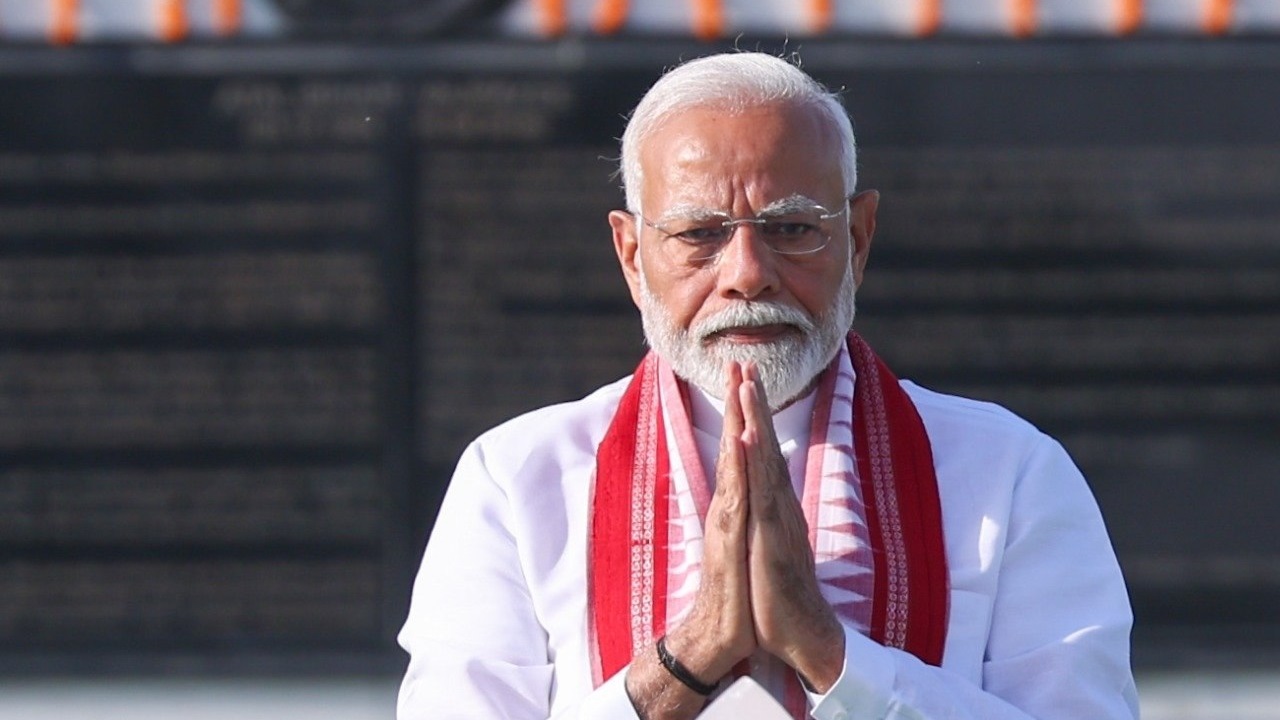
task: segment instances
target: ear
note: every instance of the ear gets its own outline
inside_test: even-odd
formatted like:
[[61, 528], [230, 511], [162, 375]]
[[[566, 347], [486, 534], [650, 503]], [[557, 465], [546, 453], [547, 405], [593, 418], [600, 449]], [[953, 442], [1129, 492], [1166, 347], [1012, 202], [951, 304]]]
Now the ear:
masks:
[[850, 259], [856, 284], [861, 287], [870, 249], [876, 226], [876, 214], [880, 197], [878, 191], [872, 189], [858, 192], [849, 199], [850, 206], [849, 221], [853, 248]]
[[609, 213], [608, 220], [612, 230], [612, 235], [615, 251], [623, 274], [629, 287], [633, 301], [639, 308], [640, 302], [640, 263], [636, 216], [620, 210], [614, 210]]

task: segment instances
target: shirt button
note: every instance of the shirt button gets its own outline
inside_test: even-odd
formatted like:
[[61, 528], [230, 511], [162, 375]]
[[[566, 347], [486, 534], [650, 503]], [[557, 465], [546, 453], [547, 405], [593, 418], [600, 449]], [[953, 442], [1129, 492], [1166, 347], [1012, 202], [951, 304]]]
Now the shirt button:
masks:
[[833, 720], [847, 720], [849, 714], [844, 710], [837, 710], [833, 716]]

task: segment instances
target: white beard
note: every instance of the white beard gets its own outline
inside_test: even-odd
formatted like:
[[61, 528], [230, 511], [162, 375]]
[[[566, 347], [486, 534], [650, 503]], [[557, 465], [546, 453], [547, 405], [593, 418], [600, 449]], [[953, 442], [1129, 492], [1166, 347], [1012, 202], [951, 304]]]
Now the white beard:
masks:
[[[727, 361], [752, 362], [757, 366], [767, 399], [775, 412], [800, 397], [835, 356], [851, 327], [856, 311], [856, 288], [851, 267], [847, 267], [831, 310], [813, 317], [792, 306], [769, 302], [749, 301], [738, 302], [686, 329], [678, 327], [667, 309], [651, 291], [642, 268], [640, 272], [640, 308], [645, 336], [650, 347], [670, 364], [677, 375], [712, 396], [723, 400], [725, 383], [724, 368]], [[716, 332], [730, 328], [771, 325], [788, 324], [796, 330], [770, 342], [739, 344], [712, 337]]]

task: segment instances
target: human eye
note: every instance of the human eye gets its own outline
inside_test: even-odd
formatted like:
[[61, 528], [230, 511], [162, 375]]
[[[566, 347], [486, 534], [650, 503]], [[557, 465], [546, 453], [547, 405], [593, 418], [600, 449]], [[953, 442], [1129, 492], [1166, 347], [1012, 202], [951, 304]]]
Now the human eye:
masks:
[[772, 247], [776, 250], [784, 253], [791, 252], [807, 252], [824, 242], [822, 229], [817, 219], [804, 215], [792, 215], [765, 220], [761, 227], [762, 232]]
[[690, 245], [702, 247], [722, 244], [728, 240], [732, 230], [722, 222], [709, 222], [688, 224], [682, 228], [671, 233], [672, 236]]
[[762, 231], [768, 236], [781, 239], [794, 238], [801, 238], [821, 231], [817, 224], [806, 219], [777, 219], [765, 221], [762, 225]]

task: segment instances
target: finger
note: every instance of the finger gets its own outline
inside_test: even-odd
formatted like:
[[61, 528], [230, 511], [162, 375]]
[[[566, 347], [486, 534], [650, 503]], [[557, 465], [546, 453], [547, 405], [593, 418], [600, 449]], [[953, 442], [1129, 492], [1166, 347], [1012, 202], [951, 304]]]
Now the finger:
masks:
[[763, 459], [761, 454], [762, 420], [757, 404], [757, 383], [745, 378], [738, 392], [738, 402], [742, 409], [742, 430], [739, 434], [743, 448], [749, 479], [752, 472], [753, 467]]
[[759, 368], [757, 364], [753, 362], [748, 362], [743, 364], [743, 370], [744, 380], [756, 383], [758, 387], [758, 393], [761, 399], [765, 404], [765, 408], [768, 408], [767, 399], [763, 384], [760, 379]]
[[749, 488], [753, 495], [753, 510], [756, 505], [755, 501], [791, 489], [791, 483], [786, 463], [782, 456], [773, 426], [771, 415], [755, 368], [751, 366], [746, 369], [744, 382], [741, 387], [739, 400], [743, 407], [744, 423], [743, 441]]
[[[742, 380], [741, 368], [734, 362], [725, 365], [725, 421], [716, 468], [716, 486], [706, 518], [703, 575], [690, 619], [707, 618], [705, 624], [699, 624], [703, 634], [728, 648], [731, 664], [751, 653], [756, 643], [751, 615], [747, 560], [747, 526], [749, 509], [746, 464], [741, 436], [743, 421], [742, 410], [738, 395]], [[720, 670], [727, 673], [727, 666]]]
[[708, 512], [708, 534], [713, 526], [726, 535], [729, 542], [737, 542], [741, 540], [746, 529], [749, 498], [749, 480], [746, 468], [747, 464], [742, 443], [736, 438], [730, 438], [726, 443], [718, 461], [715, 491]]
[[725, 371], [726, 379], [724, 425], [722, 432], [722, 440], [731, 437], [736, 439], [741, 436], [744, 420], [741, 398], [741, 388], [745, 378], [744, 369], [740, 364], [734, 361], [726, 362]]
[[742, 370], [737, 362], [730, 362], [725, 365], [726, 384], [724, 421], [716, 467], [716, 495], [728, 492], [745, 492], [745, 465], [741, 443], [741, 435], [744, 422], [742, 408], [739, 396], [743, 379]]
[[743, 423], [742, 407], [738, 397], [742, 380], [742, 370], [735, 361], [725, 365], [726, 385], [724, 425], [716, 465], [715, 489], [708, 515], [708, 524], [721, 532], [741, 539], [746, 526], [746, 517], [748, 509], [747, 462], [741, 438]]
[[743, 369], [743, 385], [750, 383], [752, 387], [746, 392], [740, 392], [740, 402], [743, 407], [744, 417], [749, 411], [754, 428], [756, 439], [768, 447], [779, 447], [772, 421], [772, 411], [769, 405], [763, 383], [760, 379], [758, 367], [753, 363], [747, 363]]

